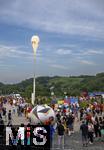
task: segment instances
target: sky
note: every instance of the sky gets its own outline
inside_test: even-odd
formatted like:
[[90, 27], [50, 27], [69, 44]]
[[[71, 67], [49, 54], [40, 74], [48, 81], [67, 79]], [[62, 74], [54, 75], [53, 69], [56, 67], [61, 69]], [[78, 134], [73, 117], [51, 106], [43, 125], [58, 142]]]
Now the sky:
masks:
[[[16, 83], [29, 78], [33, 77], [35, 71], [36, 76], [53, 76], [57, 75], [61, 76], [80, 75], [84, 74], [93, 75], [100, 72], [104, 72], [104, 16], [104, 0], [0, 0], [0, 82], [7, 83]], [[37, 50], [36, 62], [34, 65], [34, 59], [33, 50], [31, 44], [31, 37], [34, 35], [38, 35], [40, 39], [39, 46]]]

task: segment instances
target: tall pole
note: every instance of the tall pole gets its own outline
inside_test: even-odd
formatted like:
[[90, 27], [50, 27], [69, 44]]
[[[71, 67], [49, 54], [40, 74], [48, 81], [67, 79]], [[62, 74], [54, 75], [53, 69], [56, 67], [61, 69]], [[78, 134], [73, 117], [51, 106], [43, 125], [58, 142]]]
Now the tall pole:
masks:
[[40, 41], [38, 36], [34, 35], [33, 37], [32, 35], [31, 41], [34, 53], [34, 73], [33, 84], [33, 88], [32, 99], [33, 100], [31, 101], [33, 106], [35, 103], [35, 96], [36, 94], [35, 95], [36, 89], [35, 91], [36, 87], [35, 79], [36, 77], [36, 71], [35, 73], [36, 69], [35, 71], [36, 59], [36, 51], [39, 45], [39, 41]]
[[35, 85], [36, 87], [35, 79], [35, 75], [34, 73], [33, 84], [33, 97], [32, 102], [33, 106], [35, 102]]

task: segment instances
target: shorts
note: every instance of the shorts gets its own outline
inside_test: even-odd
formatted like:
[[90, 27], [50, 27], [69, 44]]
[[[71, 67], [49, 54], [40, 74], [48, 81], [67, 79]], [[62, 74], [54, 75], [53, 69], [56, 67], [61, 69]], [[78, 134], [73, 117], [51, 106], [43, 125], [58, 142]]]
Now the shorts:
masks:
[[68, 127], [69, 129], [73, 129], [73, 125], [71, 124], [69, 124]]

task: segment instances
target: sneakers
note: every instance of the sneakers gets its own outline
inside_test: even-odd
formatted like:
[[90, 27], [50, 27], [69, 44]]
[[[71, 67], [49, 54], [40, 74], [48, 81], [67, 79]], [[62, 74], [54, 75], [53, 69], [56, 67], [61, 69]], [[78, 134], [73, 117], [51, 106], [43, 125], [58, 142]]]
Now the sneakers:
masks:
[[72, 135], [74, 132], [75, 131], [71, 131]]
[[69, 137], [71, 134], [70, 130], [68, 133]]
[[91, 142], [89, 142], [89, 144], [94, 144]]
[[86, 144], [83, 144], [83, 147], [88, 147], [88, 146], [87, 142]]

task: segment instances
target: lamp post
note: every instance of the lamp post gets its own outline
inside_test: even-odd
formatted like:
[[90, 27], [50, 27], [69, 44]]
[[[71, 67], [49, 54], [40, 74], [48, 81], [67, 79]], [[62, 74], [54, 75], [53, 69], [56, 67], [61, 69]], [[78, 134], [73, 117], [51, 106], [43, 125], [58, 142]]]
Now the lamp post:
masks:
[[33, 106], [35, 103], [35, 89], [36, 85], [35, 80], [36, 76], [35, 78], [36, 74], [35, 70], [36, 58], [36, 51], [39, 45], [39, 41], [40, 41], [39, 37], [36, 35], [34, 35], [33, 37], [32, 35], [31, 42], [34, 53], [34, 73], [33, 86], [32, 100], [31, 102]]

